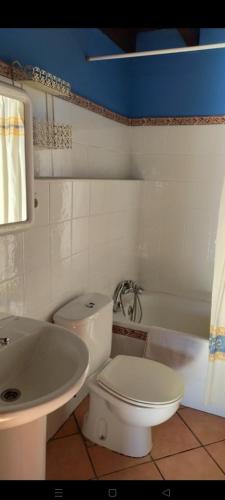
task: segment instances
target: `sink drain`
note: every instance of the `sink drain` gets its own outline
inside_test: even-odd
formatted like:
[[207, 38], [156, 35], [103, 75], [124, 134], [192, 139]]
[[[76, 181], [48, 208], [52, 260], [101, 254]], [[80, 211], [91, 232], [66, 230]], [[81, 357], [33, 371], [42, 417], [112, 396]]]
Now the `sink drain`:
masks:
[[14, 388], [9, 388], [5, 390], [1, 393], [1, 399], [4, 401], [9, 402], [13, 402], [18, 399], [21, 395], [21, 393], [18, 389]]

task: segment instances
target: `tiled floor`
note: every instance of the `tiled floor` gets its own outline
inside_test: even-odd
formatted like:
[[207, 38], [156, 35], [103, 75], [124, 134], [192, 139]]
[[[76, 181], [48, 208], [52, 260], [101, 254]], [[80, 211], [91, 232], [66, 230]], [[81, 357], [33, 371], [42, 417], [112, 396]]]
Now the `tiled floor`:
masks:
[[62, 427], [48, 443], [47, 448], [47, 479], [70, 479], [74, 480], [83, 479], [152, 480], [174, 479], [225, 480], [225, 419], [195, 410], [183, 407], [167, 422], [153, 428], [153, 447], [150, 455], [140, 458], [133, 458], [118, 454], [107, 449], [94, 444], [84, 438], [81, 433], [83, 417], [88, 408], [88, 398], [86, 398], [70, 417]]

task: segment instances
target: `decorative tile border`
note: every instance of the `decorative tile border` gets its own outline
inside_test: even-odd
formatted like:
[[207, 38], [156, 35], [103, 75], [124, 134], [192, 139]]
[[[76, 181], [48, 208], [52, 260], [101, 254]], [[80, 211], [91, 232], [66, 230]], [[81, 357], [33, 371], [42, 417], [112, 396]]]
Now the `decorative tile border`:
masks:
[[147, 336], [147, 332], [130, 328], [124, 327], [120, 325], [116, 324], [113, 324], [113, 333], [117, 334], [134, 338], [142, 340], [146, 340]]
[[[69, 96], [57, 96], [60, 98], [68, 101], [112, 120], [128, 126], [167, 126], [190, 125], [214, 125], [225, 124], [225, 115], [217, 116], [204, 116], [170, 117], [153, 117], [129, 118], [123, 115], [114, 112], [109, 109], [75, 93], [71, 92]], [[12, 82], [16, 79], [20, 80], [22, 79], [26, 79], [26, 74], [22, 69], [13, 67], [5, 62], [0, 60], [0, 75], [12, 80]], [[48, 88], [46, 85], [46, 92], [48, 92]]]
[[12, 69], [11, 65], [8, 64], [1, 60], [0, 61], [0, 75], [4, 77], [8, 78], [12, 80]]
[[129, 125], [134, 126], [165, 126], [171, 125], [175, 126], [182, 125], [204, 125], [221, 124], [225, 124], [225, 115], [219, 116], [201, 116], [179, 117], [158, 117], [152, 118], [154, 117], [138, 118], [130, 119]]

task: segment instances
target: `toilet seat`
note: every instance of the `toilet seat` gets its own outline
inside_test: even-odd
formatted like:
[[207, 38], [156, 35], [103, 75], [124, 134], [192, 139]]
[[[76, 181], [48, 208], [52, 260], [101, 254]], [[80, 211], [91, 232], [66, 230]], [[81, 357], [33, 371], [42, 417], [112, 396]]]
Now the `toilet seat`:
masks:
[[173, 403], [182, 398], [184, 390], [183, 382], [180, 376], [174, 370], [167, 366], [149, 359], [131, 356], [118, 355], [109, 362], [98, 374], [95, 381], [105, 390], [123, 401], [136, 406], [145, 407], [150, 407], [168, 405]]

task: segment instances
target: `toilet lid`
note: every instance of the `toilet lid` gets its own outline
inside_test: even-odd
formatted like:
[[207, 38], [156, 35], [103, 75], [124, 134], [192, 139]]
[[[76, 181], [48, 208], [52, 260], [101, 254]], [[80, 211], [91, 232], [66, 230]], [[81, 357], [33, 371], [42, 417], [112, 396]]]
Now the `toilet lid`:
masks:
[[96, 381], [111, 392], [115, 393], [122, 397], [131, 401], [148, 405], [171, 403], [183, 396], [184, 388], [183, 382], [181, 378], [174, 370], [167, 366], [149, 359], [131, 356], [118, 355], [110, 361], [98, 375]]

